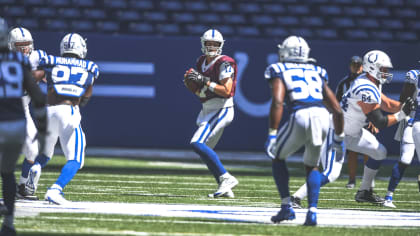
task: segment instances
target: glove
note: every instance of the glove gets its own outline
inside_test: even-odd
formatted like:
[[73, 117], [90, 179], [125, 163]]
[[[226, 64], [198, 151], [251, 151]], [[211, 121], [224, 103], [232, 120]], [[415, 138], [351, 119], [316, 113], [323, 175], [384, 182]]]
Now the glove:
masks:
[[273, 129], [270, 129], [268, 137], [265, 143], [265, 151], [269, 158], [270, 157], [271, 159], [275, 159], [275, 157], [271, 150], [276, 142], [277, 130]]
[[332, 148], [336, 153], [336, 159], [337, 161], [342, 160], [343, 157], [344, 159], [344, 155], [346, 150], [344, 141], [344, 137], [345, 137], [344, 133], [337, 135], [334, 131], [333, 137]]
[[206, 85], [209, 80], [210, 82], [210, 78], [205, 76], [204, 76], [195, 70], [193, 69], [192, 68], [188, 74], [187, 73], [186, 79], [188, 79], [194, 81], [200, 85], [200, 86], [205, 85]]
[[416, 110], [417, 103], [410, 97], [408, 97], [406, 101], [403, 104], [401, 108], [401, 110], [406, 116], [410, 116], [409, 115], [412, 111]]
[[93, 64], [90, 68], [89, 72], [91, 72], [94, 76], [94, 77], [96, 80], [99, 76], [99, 68], [97, 64], [93, 62], [92, 62]]

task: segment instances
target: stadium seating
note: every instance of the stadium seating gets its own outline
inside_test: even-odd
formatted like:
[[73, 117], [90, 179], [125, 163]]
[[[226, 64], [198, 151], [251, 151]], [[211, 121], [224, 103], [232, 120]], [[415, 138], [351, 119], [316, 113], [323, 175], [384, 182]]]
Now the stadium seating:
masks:
[[53, 31], [88, 31], [115, 34], [158, 35], [177, 35], [181, 36], [200, 35], [206, 28], [215, 27], [220, 29], [222, 33], [235, 37], [270, 38], [281, 38], [289, 34], [298, 34], [312, 39], [331, 40], [362, 40], [415, 42], [420, 39], [420, 27], [417, 21], [417, 15], [420, 11], [420, 1], [416, 0], [303, 0], [299, 1], [291, 0], [217, 0], [213, 1], [197, 0], [45, 0], [0, 0], [0, 12], [8, 21], [11, 26], [21, 25], [32, 30]]

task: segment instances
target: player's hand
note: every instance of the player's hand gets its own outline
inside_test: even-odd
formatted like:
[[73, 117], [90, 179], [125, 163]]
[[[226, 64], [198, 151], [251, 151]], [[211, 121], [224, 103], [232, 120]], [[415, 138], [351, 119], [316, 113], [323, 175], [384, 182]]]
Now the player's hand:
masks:
[[335, 150], [336, 154], [336, 160], [340, 160], [344, 157], [346, 150], [344, 139], [345, 136], [344, 133], [338, 135], [334, 132], [333, 136], [333, 140], [332, 145], [333, 150]]
[[374, 126], [372, 122], [369, 122], [368, 127], [367, 125], [367, 129], [373, 134], [375, 134], [379, 133], [379, 129], [378, 128]]
[[204, 76], [195, 70], [194, 69], [190, 69], [186, 74], [186, 79], [192, 80], [196, 82], [201, 85], [206, 85], [209, 80], [210, 82], [210, 78], [205, 76]]
[[412, 111], [416, 110], [417, 106], [417, 102], [415, 101], [410, 97], [403, 103], [403, 104], [401, 108], [401, 111], [407, 116], [409, 116], [411, 112]]
[[93, 74], [95, 79], [97, 79], [99, 76], [99, 68], [97, 64], [93, 62], [92, 61], [93, 65], [90, 67], [89, 72], [91, 72]]
[[275, 157], [273, 153], [271, 151], [275, 143], [276, 139], [276, 135], [268, 135], [268, 137], [265, 143], [265, 151], [268, 156], [272, 159], [275, 159]]

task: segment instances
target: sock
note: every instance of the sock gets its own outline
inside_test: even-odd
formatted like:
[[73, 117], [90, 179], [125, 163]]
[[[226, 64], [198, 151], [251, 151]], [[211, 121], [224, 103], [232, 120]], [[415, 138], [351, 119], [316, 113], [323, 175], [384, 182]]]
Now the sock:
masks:
[[29, 169], [31, 168], [33, 164], [32, 164], [25, 158], [22, 164], [21, 179], [23, 178], [26, 179], [28, 178]]
[[195, 152], [200, 155], [201, 158], [215, 178], [218, 183], [219, 183], [219, 177], [227, 172], [224, 167], [216, 153], [211, 148], [206, 145], [202, 143], [195, 142], [191, 144]]
[[67, 161], [67, 162], [62, 169], [61, 173], [56, 182], [54, 182], [62, 188], [63, 188], [70, 182], [80, 168], [80, 163], [74, 160], [70, 160], [72, 161]]
[[4, 225], [10, 228], [14, 229], [14, 214], [9, 214], [11, 215], [7, 214], [9, 215], [5, 215], [3, 221], [3, 225]]
[[330, 182], [328, 178], [328, 177], [321, 173], [320, 177], [321, 179], [321, 186], [323, 186]]
[[362, 180], [359, 190], [368, 190], [372, 188], [373, 182], [376, 175], [380, 166], [382, 161], [379, 161], [369, 157], [367, 161], [366, 162], [364, 169]]
[[307, 178], [308, 194], [308, 204], [309, 208], [313, 207], [317, 208], [317, 206], [319, 195], [321, 183], [321, 173], [317, 170], [312, 170], [309, 174]]
[[280, 195], [283, 200], [288, 203], [287, 204], [291, 201], [290, 200], [286, 201], [288, 197], [289, 200], [290, 198], [289, 185], [289, 175], [287, 167], [285, 160], [273, 160], [272, 163], [272, 171], [273, 177]]
[[16, 192], [16, 183], [14, 174], [13, 172], [11, 173], [2, 173], [1, 175], [3, 183], [2, 187], [3, 199], [4, 203], [8, 210], [8, 212], [5, 216], [11, 215], [12, 217], [11, 221], [11, 226], [7, 225], [10, 227], [13, 227], [13, 220], [14, 208]]
[[[307, 185], [306, 183], [300, 187], [293, 195], [293, 196], [298, 198], [300, 199], [304, 199], [308, 194], [307, 189]], [[321, 173], [321, 187], [328, 183], [329, 183], [329, 181], [328, 177]]]
[[388, 191], [393, 192], [394, 192], [397, 186], [402, 178], [406, 168], [398, 163], [396, 163], [393, 168], [392, 170], [392, 174], [390, 179], [388, 187]]
[[41, 166], [41, 168], [44, 168], [47, 164], [50, 159], [50, 158], [43, 154], [41, 154], [37, 156], [35, 160], [35, 163], [39, 163]]

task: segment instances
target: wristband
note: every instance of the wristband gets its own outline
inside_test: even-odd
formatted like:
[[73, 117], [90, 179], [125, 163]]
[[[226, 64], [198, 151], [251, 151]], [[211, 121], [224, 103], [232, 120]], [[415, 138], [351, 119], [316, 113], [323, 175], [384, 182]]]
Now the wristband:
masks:
[[344, 132], [342, 132], [342, 133], [338, 135], [335, 133], [334, 134], [333, 138], [335, 142], [339, 142], [343, 141], [345, 136]]
[[277, 129], [271, 128], [269, 128], [269, 132], [267, 133], [271, 136], [273, 136], [277, 135]]
[[209, 86], [209, 90], [213, 92], [214, 92], [214, 90], [217, 84], [215, 82], [211, 82]]
[[406, 114], [405, 113], [400, 111], [401, 112], [398, 112], [393, 114], [395, 118], [398, 122], [402, 120], [406, 117]]

